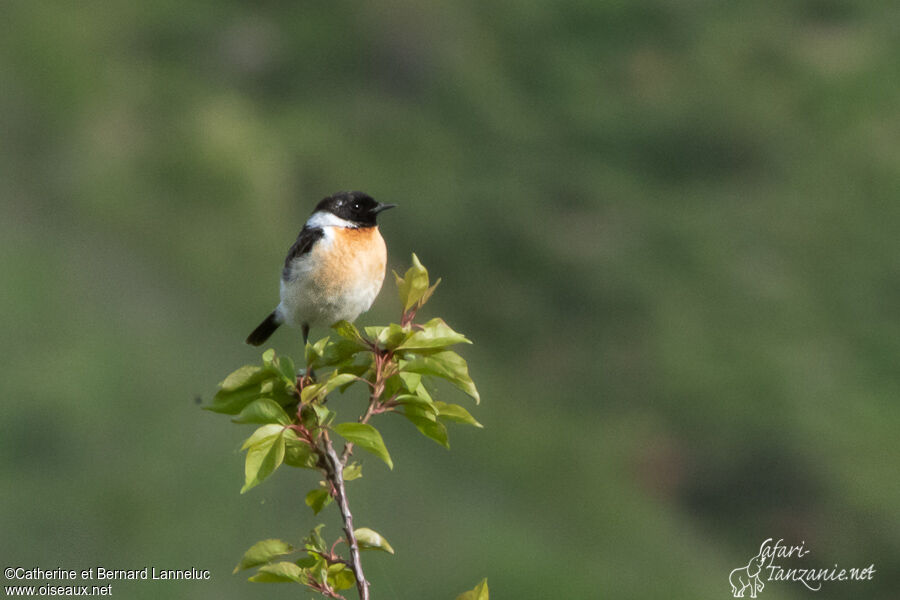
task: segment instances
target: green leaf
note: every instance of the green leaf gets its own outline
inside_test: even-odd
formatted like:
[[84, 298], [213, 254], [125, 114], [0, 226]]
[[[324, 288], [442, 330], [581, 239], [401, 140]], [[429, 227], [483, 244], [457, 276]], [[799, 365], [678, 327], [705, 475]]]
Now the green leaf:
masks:
[[264, 366], [273, 369], [275, 368], [274, 360], [275, 358], [275, 350], [270, 348], [265, 351], [262, 355], [262, 359]]
[[290, 407], [292, 405], [296, 408], [297, 396], [294, 392], [294, 387], [283, 384], [281, 380], [280, 380], [275, 382], [276, 384], [270, 396], [274, 400], [281, 405], [286, 408]]
[[322, 389], [323, 385], [322, 383], [317, 383], [306, 385], [302, 390], [300, 399], [301, 403], [306, 404], [310, 403], [315, 398], [319, 395]]
[[301, 424], [312, 431], [318, 427], [318, 417], [311, 404], [301, 404], [299, 407], [299, 413]]
[[360, 347], [363, 348], [367, 347], [364, 339], [355, 325], [345, 320], [341, 320], [331, 326], [340, 337], [346, 340], [359, 343]]
[[472, 425], [480, 428], [484, 427], [463, 407], [456, 404], [448, 404], [437, 400], [434, 404], [438, 411], [438, 415], [440, 418], [455, 422]]
[[317, 582], [323, 583], [327, 580], [328, 572], [328, 564], [323, 558], [319, 558], [312, 567], [308, 569], [309, 576]]
[[444, 447], [449, 449], [448, 433], [446, 427], [441, 423], [428, 418], [420, 414], [408, 410], [401, 414], [412, 422], [421, 433]]
[[357, 376], [351, 373], [341, 373], [333, 372], [327, 381], [325, 382], [323, 390], [323, 397], [333, 391], [357, 380]]
[[370, 549], [381, 550], [394, 555], [394, 550], [387, 541], [378, 533], [368, 528], [363, 527], [355, 530], [354, 533], [360, 549], [365, 550]]
[[248, 581], [255, 583], [294, 583], [296, 580], [286, 577], [264, 572], [259, 572], [248, 578]]
[[416, 305], [428, 289], [429, 281], [428, 272], [414, 253], [411, 258], [413, 263], [402, 278], [395, 272], [394, 273], [400, 299], [404, 306], [404, 313]]
[[231, 420], [236, 423], [245, 423], [276, 424], [287, 425], [291, 423], [291, 419], [284, 410], [281, 405], [270, 398], [260, 398], [252, 402], [245, 407], [236, 418]]
[[407, 405], [403, 407], [403, 414], [409, 414], [425, 418], [433, 422], [437, 422], [437, 408], [433, 406], [433, 410], [426, 409], [426, 408], [414, 405]]
[[392, 323], [381, 330], [376, 339], [379, 345], [383, 348], [391, 350], [398, 348], [401, 345], [412, 335], [411, 329], [405, 328], [396, 323]]
[[405, 328], [398, 324], [394, 323], [387, 326], [370, 326], [365, 328], [366, 334], [376, 341], [380, 347], [393, 350], [403, 343], [412, 333], [411, 328]]
[[364, 330], [367, 336], [372, 339], [377, 340], [378, 336], [382, 334], [380, 333], [385, 330], [387, 326], [365, 326]]
[[344, 467], [343, 472], [343, 478], [345, 482], [354, 480], [362, 477], [362, 464], [355, 462]]
[[245, 552], [240, 562], [235, 568], [233, 573], [267, 563], [274, 558], [294, 551], [293, 546], [281, 540], [275, 539], [267, 539], [256, 543]]
[[258, 365], [244, 365], [227, 376], [219, 385], [220, 390], [225, 392], [234, 391], [238, 389], [261, 381], [272, 377], [271, 372]]
[[283, 425], [273, 424], [268, 424], [256, 429], [252, 435], [245, 440], [241, 447], [241, 450], [245, 450], [269, 438], [281, 435], [284, 429]]
[[321, 426], [327, 426], [335, 417], [336, 413], [320, 403], [314, 403], [310, 405], [316, 416], [317, 423]]
[[248, 580], [253, 582], [276, 583], [295, 582], [305, 584], [307, 580], [307, 575], [299, 566], [291, 562], [284, 561], [260, 567], [258, 573]]
[[267, 370], [264, 374], [265, 379], [254, 381], [236, 389], [220, 389], [215, 395], [212, 403], [204, 408], [211, 411], [224, 414], [237, 415], [249, 404], [260, 397], [271, 396], [276, 389], [274, 376]]
[[321, 359], [327, 345], [330, 341], [330, 337], [324, 337], [313, 343], [307, 342], [305, 349], [305, 359], [308, 365], [312, 367], [319, 367], [318, 361]]
[[397, 350], [429, 350], [441, 348], [461, 343], [473, 343], [463, 335], [455, 331], [451, 328], [440, 318], [434, 318], [423, 325], [397, 347]]
[[404, 406], [414, 406], [435, 416], [439, 416], [439, 410], [433, 401], [429, 398], [423, 398], [422, 396], [409, 394], [404, 394], [396, 397], [396, 402]]
[[355, 585], [356, 581], [354, 574], [345, 564], [339, 563], [328, 565], [328, 574], [327, 576], [328, 582], [332, 588], [338, 591], [351, 588]]
[[489, 600], [489, 593], [487, 579], [485, 578], [472, 590], [466, 592], [458, 596], [456, 600]]
[[419, 305], [422, 306], [430, 299], [438, 285], [442, 282], [442, 278], [438, 278], [438, 280], [430, 287], [426, 290], [421, 299]]
[[301, 392], [301, 402], [305, 404], [314, 403], [318, 400], [321, 401], [331, 392], [343, 386], [350, 384], [357, 380], [357, 376], [351, 373], [339, 373], [334, 370], [326, 381], [314, 384], [307, 385]]
[[325, 550], [325, 541], [320, 531], [326, 526], [324, 524], [320, 524], [315, 527], [303, 541], [307, 550], [315, 552], [319, 554], [323, 553]]
[[317, 460], [311, 449], [307, 443], [289, 434], [294, 432], [287, 430], [284, 435], [286, 444], [285, 449], [284, 464], [294, 467], [303, 468], [315, 469]]
[[434, 402], [424, 383], [420, 383], [419, 387], [413, 392], [415, 396], [416, 395], [424, 399], [429, 402]]
[[369, 350], [357, 342], [344, 339], [333, 340], [330, 338], [324, 338], [313, 345], [308, 345], [306, 355], [307, 362], [310, 367], [316, 369], [340, 365], [351, 361], [357, 354], [366, 352]]
[[[266, 437], [256, 443], [249, 446], [245, 462], [245, 483], [241, 490], [242, 494], [259, 484], [280, 466], [284, 458], [285, 450], [285, 441], [284, 436], [280, 434]], [[282, 427], [278, 425], [266, 425], [259, 429], [269, 427]]]
[[308, 554], [294, 562], [303, 569], [311, 569], [322, 558], [316, 554]]
[[336, 424], [333, 428], [336, 432], [348, 441], [353, 443], [379, 457], [392, 469], [393, 465], [392, 461], [383, 441], [381, 434], [371, 425], [353, 422]]
[[404, 372], [400, 372], [398, 375], [406, 389], [411, 393], [415, 393], [421, 382], [421, 375], [416, 373]]
[[449, 381], [476, 400], [476, 403], [480, 402], [480, 398], [473, 382], [468, 373], [468, 368], [464, 359], [455, 352], [447, 350], [427, 355], [412, 355], [408, 359], [399, 361], [399, 367], [401, 371], [439, 377]]
[[292, 386], [296, 385], [297, 372], [293, 361], [290, 357], [285, 355], [286, 356], [280, 356], [278, 360], [278, 371], [284, 379], [286, 383]]
[[314, 514], [318, 514], [324, 507], [331, 503], [333, 498], [325, 488], [317, 488], [310, 491], [305, 498], [305, 503], [313, 510]]

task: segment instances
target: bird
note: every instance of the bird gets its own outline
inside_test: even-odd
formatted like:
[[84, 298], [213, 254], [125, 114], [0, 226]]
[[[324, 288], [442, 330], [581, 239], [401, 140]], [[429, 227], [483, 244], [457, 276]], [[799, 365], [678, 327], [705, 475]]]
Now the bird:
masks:
[[341, 320], [352, 322], [371, 307], [382, 286], [386, 269], [386, 245], [378, 229], [376, 218], [382, 212], [397, 205], [378, 202], [367, 194], [359, 191], [344, 191], [328, 196], [319, 202], [287, 253], [281, 275], [279, 304], [246, 339], [246, 344], [260, 346], [283, 324], [301, 328], [304, 344], [308, 341], [310, 327], [329, 326]]

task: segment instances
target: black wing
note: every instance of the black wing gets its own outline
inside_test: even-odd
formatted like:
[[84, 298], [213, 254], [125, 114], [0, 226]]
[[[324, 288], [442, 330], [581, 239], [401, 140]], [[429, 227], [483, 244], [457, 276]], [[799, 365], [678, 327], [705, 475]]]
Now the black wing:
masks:
[[293, 261], [302, 256], [310, 252], [313, 246], [318, 240], [324, 236], [324, 232], [322, 228], [314, 227], [313, 228], [305, 226], [299, 234], [296, 241], [290, 248], [285, 259], [282, 275], [282, 279], [287, 280], [290, 274]]

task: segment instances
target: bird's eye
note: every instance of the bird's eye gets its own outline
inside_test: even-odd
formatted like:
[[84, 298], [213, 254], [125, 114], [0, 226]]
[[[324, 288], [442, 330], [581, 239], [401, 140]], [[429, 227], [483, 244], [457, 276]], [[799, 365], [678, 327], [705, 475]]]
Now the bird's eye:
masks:
[[357, 211], [361, 210], [361, 203], [358, 201], [354, 201], [351, 206], [352, 211]]

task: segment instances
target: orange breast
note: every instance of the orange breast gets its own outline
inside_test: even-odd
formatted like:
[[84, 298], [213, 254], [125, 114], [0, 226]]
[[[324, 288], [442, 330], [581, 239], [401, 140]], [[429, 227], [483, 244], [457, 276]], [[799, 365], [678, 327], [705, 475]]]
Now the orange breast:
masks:
[[384, 241], [377, 227], [365, 228], [336, 228], [334, 242], [328, 253], [326, 271], [330, 283], [324, 287], [330, 288], [331, 293], [340, 294], [352, 288], [362, 286], [366, 287], [376, 285], [380, 288], [384, 278], [386, 267], [386, 249]]

